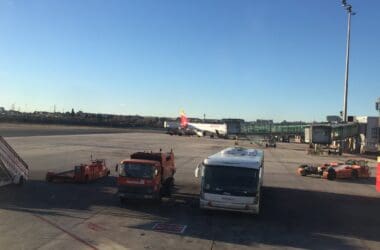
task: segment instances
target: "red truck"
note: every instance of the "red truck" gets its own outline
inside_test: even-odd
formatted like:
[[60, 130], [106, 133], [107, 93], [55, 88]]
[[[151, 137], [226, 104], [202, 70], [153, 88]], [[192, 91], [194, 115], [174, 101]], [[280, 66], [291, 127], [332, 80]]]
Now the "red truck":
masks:
[[55, 172], [49, 171], [46, 175], [46, 180], [49, 182], [55, 181], [72, 182], [86, 183], [109, 175], [111, 171], [107, 167], [104, 159], [97, 159], [92, 161], [88, 164], [80, 164], [75, 166], [73, 170], [66, 171], [62, 172]]
[[121, 204], [127, 199], [148, 199], [160, 201], [162, 196], [166, 195], [170, 195], [171, 189], [174, 184], [174, 175], [176, 171], [173, 151], [167, 153], [159, 152], [137, 152], [132, 154], [129, 159], [124, 160], [116, 166], [116, 170], [119, 174], [117, 179], [118, 193]]

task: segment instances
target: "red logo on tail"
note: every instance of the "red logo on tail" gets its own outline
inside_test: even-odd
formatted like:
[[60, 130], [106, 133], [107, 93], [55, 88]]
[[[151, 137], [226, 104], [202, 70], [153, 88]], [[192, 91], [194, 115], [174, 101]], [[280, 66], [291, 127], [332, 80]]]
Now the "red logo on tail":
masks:
[[183, 111], [182, 112], [180, 118], [180, 124], [181, 128], [186, 128], [188, 125], [188, 119]]

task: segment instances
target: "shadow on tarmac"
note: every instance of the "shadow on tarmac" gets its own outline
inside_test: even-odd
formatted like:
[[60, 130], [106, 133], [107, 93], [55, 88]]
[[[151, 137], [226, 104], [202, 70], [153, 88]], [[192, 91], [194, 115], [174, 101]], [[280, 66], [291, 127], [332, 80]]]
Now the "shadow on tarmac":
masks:
[[[204, 212], [199, 210], [198, 194], [181, 192], [184, 188], [179, 185], [170, 198], [164, 198], [161, 204], [142, 202], [131, 202], [121, 206], [116, 195], [115, 177], [110, 177], [88, 184], [48, 183], [44, 181], [30, 180], [24, 187], [10, 186], [0, 188], [0, 208], [15, 211], [24, 211], [41, 215], [70, 216], [80, 219], [82, 212], [78, 216], [65, 213], [65, 209], [76, 210], [80, 212], [90, 211], [92, 206], [99, 206], [109, 208], [102, 212], [103, 215], [119, 216], [125, 219], [129, 217], [147, 219], [144, 223], [130, 228], [151, 231], [154, 224], [158, 222], [162, 222], [188, 225], [184, 235], [193, 238], [204, 239], [228, 243], [257, 247], [261, 244], [274, 246], [319, 249], [352, 248], [346, 237], [380, 242], [380, 236], [378, 232], [380, 221], [380, 198], [368, 197], [273, 187], [264, 187], [261, 212], [259, 216], [236, 213], [214, 211]], [[194, 183], [194, 190], [198, 190]]]
[[[336, 179], [331, 181], [338, 182], [347, 183], [358, 184], [367, 185], [371, 185], [375, 186], [372, 188], [375, 189], [376, 181], [376, 177], [371, 177], [367, 178], [361, 178], [355, 179], [351, 178], [345, 179]], [[318, 175], [309, 175], [305, 176], [301, 176], [304, 178], [309, 178], [320, 179], [322, 183], [326, 181], [330, 181], [331, 180], [322, 179], [322, 177]]]
[[375, 190], [376, 181], [376, 177], [371, 177], [367, 178], [351, 179], [338, 179], [333, 181], [344, 182], [358, 184], [362, 184], [371, 185], [375, 186], [373, 187]]

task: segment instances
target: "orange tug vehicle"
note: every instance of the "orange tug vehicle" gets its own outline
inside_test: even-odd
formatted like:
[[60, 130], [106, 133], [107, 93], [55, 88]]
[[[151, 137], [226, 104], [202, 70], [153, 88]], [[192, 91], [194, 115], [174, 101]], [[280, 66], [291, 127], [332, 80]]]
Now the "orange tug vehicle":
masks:
[[120, 164], [116, 165], [116, 170], [119, 174], [117, 179], [118, 193], [121, 203], [125, 202], [126, 199], [147, 199], [161, 201], [162, 196], [170, 196], [172, 188], [174, 184], [174, 175], [176, 171], [174, 160], [174, 155], [173, 151], [164, 154], [160, 149], [160, 152], [137, 152], [132, 154], [129, 159], [123, 160]]
[[359, 159], [349, 159], [344, 163], [336, 162], [326, 163], [319, 166], [310, 165], [306, 164], [300, 165], [297, 170], [297, 173], [302, 176], [313, 175], [318, 175], [325, 179], [331, 180], [338, 179], [355, 178], [353, 179], [362, 178], [369, 178], [370, 174], [368, 165], [368, 161]]
[[62, 172], [57, 172], [59, 173], [49, 171], [46, 175], [46, 181], [50, 182], [57, 181], [68, 182], [85, 183], [105, 177], [109, 175], [111, 171], [107, 167], [104, 159], [98, 159], [94, 160], [91, 160], [91, 163], [85, 164], [76, 165], [73, 170], [66, 171]]
[[355, 179], [362, 178], [369, 178], [370, 176], [370, 172], [369, 167], [366, 161], [361, 161], [361, 163], [357, 162], [356, 163], [351, 165], [346, 163], [341, 165], [335, 166], [330, 166], [328, 167], [323, 171], [322, 178], [330, 180], [341, 179], [346, 179], [351, 178]]

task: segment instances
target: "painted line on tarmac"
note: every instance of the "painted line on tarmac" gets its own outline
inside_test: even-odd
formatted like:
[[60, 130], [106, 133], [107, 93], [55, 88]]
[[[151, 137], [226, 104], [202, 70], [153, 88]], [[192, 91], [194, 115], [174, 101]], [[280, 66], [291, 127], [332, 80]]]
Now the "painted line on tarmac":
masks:
[[80, 242], [85, 245], [94, 250], [98, 250], [99, 249], [89, 243], [83, 239], [73, 234], [60, 226], [49, 220], [39, 215], [35, 214], [32, 215], [43, 221], [47, 223], [65, 233], [71, 237], [79, 242]]

